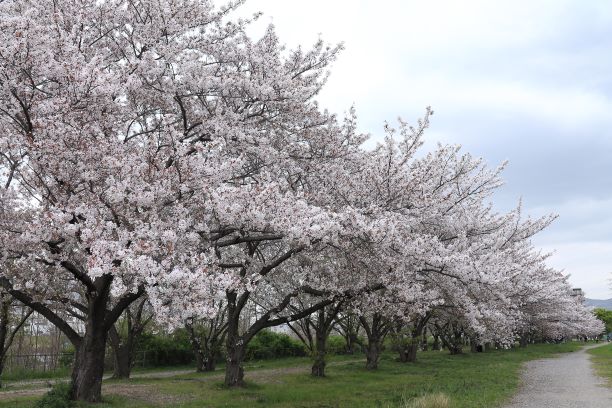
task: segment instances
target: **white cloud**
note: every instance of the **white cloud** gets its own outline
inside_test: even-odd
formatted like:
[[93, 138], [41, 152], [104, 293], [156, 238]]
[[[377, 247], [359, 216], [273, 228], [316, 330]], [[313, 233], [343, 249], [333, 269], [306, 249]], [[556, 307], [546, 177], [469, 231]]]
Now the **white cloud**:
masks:
[[[593, 90], [587, 72], [593, 66], [581, 64], [582, 58], [592, 59], [593, 55], [583, 48], [568, 50], [562, 46], [584, 35], [583, 31], [596, 30], [612, 22], [612, 7], [605, 7], [605, 2], [550, 1], [412, 1], [390, 0], [375, 1], [323, 0], [250, 0], [243, 13], [263, 10], [265, 14], [253, 29], [253, 33], [262, 32], [265, 25], [273, 21], [282, 40], [290, 46], [311, 44], [319, 35], [333, 43], [345, 41], [346, 49], [332, 70], [332, 78], [321, 96], [323, 104], [340, 113], [355, 103], [368, 130], [378, 130], [382, 122], [400, 115], [408, 119], [418, 116], [426, 105], [431, 105], [440, 112], [447, 114], [458, 112], [502, 112], [507, 117], [526, 115], [551, 123], [553, 127], [579, 129], [598, 121], [607, 123], [612, 102], [605, 94]], [[569, 66], [578, 78], [565, 78]], [[563, 76], [563, 82], [551, 80], [557, 76]], [[580, 21], [581, 15], [589, 18], [588, 23]]]
[[612, 293], [609, 280], [612, 276], [612, 241], [606, 241], [604, 242], [586, 242], [562, 244], [555, 244], [554, 248], [546, 246], [542, 247], [544, 251], [555, 251], [549, 261], [550, 265], [556, 268], [564, 270], [565, 273], [570, 274], [569, 281], [575, 287], [581, 287], [589, 298], [602, 299], [612, 298]]
[[345, 42], [346, 49], [332, 69], [332, 75], [320, 98], [323, 105], [340, 114], [355, 103], [363, 130], [380, 136], [383, 122], [400, 116], [411, 122], [422, 114], [425, 106], [432, 105], [436, 112], [427, 140], [460, 143], [492, 163], [505, 159], [511, 160], [506, 176], [511, 181], [497, 197], [502, 199], [500, 207], [509, 209], [519, 196], [525, 196], [525, 202], [542, 205], [531, 210], [537, 214], [556, 211], [561, 218], [535, 241], [548, 250], [558, 248], [550, 263], [572, 274], [571, 281], [586, 290], [590, 297], [611, 297], [607, 280], [612, 269], [612, 178], [612, 115], [612, 3], [606, 0], [581, 1], [577, 0], [433, 0], [429, 1], [403, 0], [249, 0], [241, 13], [248, 14], [261, 9], [265, 14], [251, 31], [260, 34], [266, 24], [273, 22], [282, 41], [290, 47], [311, 45], [319, 36], [331, 43]]
[[[549, 230], [542, 234], [542, 240], [548, 243], [565, 243], [579, 241], [598, 240], [605, 240], [610, 241], [610, 251], [612, 251], [612, 197], [603, 199], [597, 199], [585, 197], [580, 197], [561, 203], [556, 203], [544, 206], [529, 208], [528, 213], [536, 215], [543, 215], [551, 213], [556, 213], [559, 217]], [[612, 263], [610, 267], [612, 271]]]

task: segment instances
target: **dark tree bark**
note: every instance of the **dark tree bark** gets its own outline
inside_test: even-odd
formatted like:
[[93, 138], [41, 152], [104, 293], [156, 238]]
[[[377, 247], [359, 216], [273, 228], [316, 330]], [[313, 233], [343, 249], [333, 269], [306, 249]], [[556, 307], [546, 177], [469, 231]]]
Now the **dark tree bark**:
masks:
[[526, 333], [525, 333], [521, 335], [519, 339], [520, 346], [521, 348], [525, 348], [528, 346], [529, 342], [529, 335]]
[[440, 338], [437, 334], [434, 334], [433, 337], [434, 337], [434, 341], [432, 347], [432, 349], [436, 351], [441, 351]]
[[239, 310], [236, 304], [237, 297], [235, 293], [231, 292], [227, 294], [228, 306], [228, 316], [227, 331], [226, 348], [227, 358], [225, 376], [225, 385], [228, 387], [241, 387], [245, 385], [244, 376], [243, 362], [245, 355], [246, 345], [242, 337], [239, 332]]
[[474, 353], [478, 352], [478, 344], [475, 338], [470, 338], [470, 342], [469, 340], [470, 346], [470, 350], [473, 354]]
[[317, 377], [325, 377], [326, 357], [326, 351], [327, 335], [320, 330], [316, 330], [316, 341], [314, 357], [314, 361], [311, 370], [311, 375]]
[[426, 325], [431, 315], [427, 314], [424, 316], [417, 317], [409, 328], [408, 330], [402, 321], [397, 322], [395, 326], [395, 333], [399, 356], [398, 360], [401, 362], [416, 362], [417, 356], [417, 352], [422, 343], [422, 339]]
[[457, 355], [463, 353], [463, 343], [462, 330], [456, 323], [450, 323], [445, 326], [445, 329], [440, 331], [440, 337], [444, 346], [448, 349], [451, 355]]
[[393, 323], [390, 333], [393, 341], [393, 348], [398, 352], [398, 356], [397, 361], [402, 362], [408, 362], [411, 347], [413, 339], [409, 331], [412, 331], [403, 320], [398, 320]]
[[355, 354], [362, 345], [359, 339], [359, 334], [360, 324], [358, 316], [351, 313], [349, 313], [341, 317], [336, 320], [336, 324], [337, 329], [341, 336], [345, 339], [346, 345], [346, 353], [351, 355]]
[[423, 329], [422, 340], [422, 350], [424, 351], [428, 351], [429, 346], [428, 345], [428, 338], [427, 331], [427, 327], [426, 325]]
[[304, 318], [334, 302], [335, 298], [324, 299], [307, 308], [287, 315], [282, 317], [272, 318], [272, 316], [277, 315], [288, 307], [289, 303], [300, 294], [302, 290], [309, 290], [306, 288], [300, 288], [286, 295], [276, 306], [271, 308], [263, 314], [253, 323], [249, 325], [245, 332], [241, 334], [239, 330], [239, 324], [240, 312], [245, 305], [249, 297], [250, 293], [245, 291], [239, 298], [235, 292], [227, 292], [226, 295], [228, 314], [226, 344], [227, 362], [226, 366], [225, 385], [228, 387], [241, 387], [245, 385], [243, 364], [246, 353], [246, 348], [248, 344], [257, 333], [264, 329], [292, 322]]
[[133, 367], [134, 352], [139, 338], [142, 334], [147, 325], [153, 317], [152, 313], [144, 317], [144, 312], [147, 299], [143, 298], [136, 304], [134, 308], [128, 307], [124, 313], [125, 320], [123, 321], [125, 330], [120, 331], [116, 329], [117, 324], [114, 324], [109, 331], [109, 339], [111, 347], [113, 351], [114, 367], [113, 378], [120, 379], [126, 379], [130, 377], [132, 367]]
[[71, 379], [71, 399], [78, 401], [97, 402], [101, 402], [101, 387], [104, 368], [104, 363], [107, 335], [107, 333], [100, 331], [98, 327], [95, 327], [96, 319], [91, 319], [92, 324], [83, 339], [81, 345], [77, 348], [75, 358]]
[[62, 302], [76, 310], [70, 310], [71, 316], [76, 316], [85, 323], [85, 331], [82, 336], [74, 330], [66, 319], [58, 314], [46, 305], [33, 299], [28, 293], [13, 288], [11, 283], [6, 277], [0, 277], [0, 285], [13, 297], [42, 315], [46, 318], [67, 336], [75, 348], [75, 359], [72, 374], [71, 390], [70, 395], [72, 400], [87, 402], [101, 402], [101, 386], [104, 367], [104, 360], [109, 330], [128, 306], [144, 294], [144, 286], [140, 286], [136, 293], [127, 292], [116, 300], [114, 306], [110, 307], [110, 291], [113, 278], [111, 274], [105, 274], [93, 280], [86, 274], [73, 265], [62, 261], [62, 266], [72, 273], [75, 278], [82, 283], [86, 290], [84, 294], [84, 304], [68, 299], [63, 299]]
[[[325, 373], [327, 349], [327, 341], [337, 319], [338, 313], [344, 302], [341, 299], [334, 304], [321, 308], [316, 312], [299, 320], [293, 324], [287, 324], [291, 329], [308, 349], [313, 357], [313, 364], [311, 370], [312, 376], [319, 377], [324, 377]], [[296, 314], [311, 306], [300, 304], [300, 307], [291, 307]]]
[[380, 343], [376, 338], [372, 338], [372, 343], [368, 342], [366, 350], [366, 369], [371, 370], [377, 370], [379, 361], [381, 351], [381, 347]]
[[97, 290], [87, 294], [87, 313], [85, 319], [85, 333], [80, 343], [76, 348], [75, 362], [72, 373], [71, 396], [74, 401], [101, 402], [101, 386], [104, 368], [104, 361], [109, 327], [105, 327], [105, 322], [108, 305], [110, 298], [110, 291], [112, 276], [104, 275], [93, 282]]
[[384, 339], [390, 330], [390, 323], [378, 313], [374, 313], [371, 319], [371, 323], [365, 316], [360, 316], [360, 321], [367, 335], [366, 356], [366, 369], [371, 370], [377, 370]]
[[[423, 336], [427, 323], [432, 315], [428, 313], [424, 316], [418, 317], [415, 321], [412, 328], [411, 337], [411, 341], [409, 349], [408, 358], [407, 362], [416, 362], [417, 356], [417, 352]], [[425, 338], [425, 345], [426, 343], [426, 336]]]
[[[114, 335], [111, 334], [110, 336], [113, 352], [114, 367], [112, 378], [119, 379], [128, 379], [131, 374], [131, 370], [133, 366], [133, 354], [131, 345], [127, 344], [121, 344], [121, 339], [113, 339]], [[113, 329], [111, 331], [112, 334]]]
[[[227, 324], [226, 347], [227, 358], [225, 378], [225, 386], [230, 387], [241, 387], [245, 385], [243, 364], [246, 353], [246, 347], [253, 337], [260, 331], [267, 328], [289, 323], [303, 318], [334, 302], [336, 299], [327, 294], [304, 285], [287, 294], [272, 306], [268, 307], [267, 311], [257, 318], [253, 323], [247, 322], [247, 328], [241, 333], [239, 329], [240, 316], [251, 296], [251, 292], [244, 290], [239, 295], [235, 290], [226, 291], [227, 315]], [[301, 251], [305, 248], [302, 246], [290, 249], [266, 263], [259, 271], [259, 276], [265, 276], [288, 259]], [[287, 310], [292, 301], [303, 293], [322, 298], [320, 301], [305, 309], [297, 312], [291, 312]], [[217, 243], [217, 250], [224, 246], [233, 245], [240, 241], [246, 244], [248, 256], [252, 257], [257, 251], [260, 240], [237, 237], [236, 238]], [[247, 270], [246, 266], [240, 266], [240, 277], [246, 276]], [[273, 318], [285, 311], [288, 315]], [[235, 268], [234, 264], [227, 267]]]
[[186, 322], [185, 326], [189, 334], [190, 340], [196, 359], [196, 372], [205, 372], [214, 371], [216, 367], [216, 363], [221, 354], [221, 348], [225, 340], [227, 329], [227, 311], [224, 305], [220, 305], [216, 316], [211, 319], [200, 319], [202, 320], [191, 319]]

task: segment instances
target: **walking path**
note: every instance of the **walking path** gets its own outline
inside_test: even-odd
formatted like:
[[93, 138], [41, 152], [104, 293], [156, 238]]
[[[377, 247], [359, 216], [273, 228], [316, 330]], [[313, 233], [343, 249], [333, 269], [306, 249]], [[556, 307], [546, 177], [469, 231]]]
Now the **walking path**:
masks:
[[595, 345], [586, 347], [576, 352], [564, 354], [557, 358], [531, 361], [525, 364], [525, 370], [522, 376], [522, 385], [518, 393], [505, 408], [612, 408], [612, 390], [603, 386], [604, 380], [595, 374], [586, 350], [602, 345]]

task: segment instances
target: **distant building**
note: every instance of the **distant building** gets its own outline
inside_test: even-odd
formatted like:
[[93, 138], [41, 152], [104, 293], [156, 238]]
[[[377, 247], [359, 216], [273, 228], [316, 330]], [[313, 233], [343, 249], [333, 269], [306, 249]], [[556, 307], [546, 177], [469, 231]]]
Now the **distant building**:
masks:
[[581, 288], [573, 288], [571, 292], [571, 296], [576, 297], [583, 301], [584, 301], [585, 297], [585, 293], [584, 292]]

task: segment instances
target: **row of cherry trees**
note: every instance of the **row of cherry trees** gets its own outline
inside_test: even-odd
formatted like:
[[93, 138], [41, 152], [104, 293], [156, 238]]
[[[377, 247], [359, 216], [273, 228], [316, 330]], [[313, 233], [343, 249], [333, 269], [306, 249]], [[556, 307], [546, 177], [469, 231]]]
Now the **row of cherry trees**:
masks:
[[[570, 298], [565, 277], [545, 265], [546, 256], [533, 247], [529, 238], [552, 222], [552, 216], [534, 220], [521, 217], [520, 207], [506, 215], [495, 212], [487, 202], [501, 182], [499, 172], [454, 146], [439, 146], [430, 152], [417, 154], [431, 111], [413, 128], [400, 121], [396, 129], [386, 125], [383, 143], [371, 151], [361, 147], [367, 137], [357, 132], [354, 111], [342, 119], [320, 108], [315, 100], [341, 47], [331, 47], [318, 40], [310, 49], [284, 49], [271, 26], [258, 41], [244, 33], [250, 21], [231, 17], [240, 0], [216, 8], [209, 0], [91, 0], [81, 1], [6, 0], [0, 3], [0, 220], [0, 286], [14, 298], [46, 317], [66, 335], [77, 350], [72, 379], [72, 399], [99, 402], [105, 347], [117, 319], [146, 293], [159, 320], [174, 327], [196, 319], [215, 319], [221, 310], [226, 320], [226, 385], [242, 385], [245, 347], [258, 331], [314, 315], [323, 322], [326, 310], [345, 302], [359, 315], [375, 350], [389, 321], [409, 321], [417, 328], [434, 313], [441, 323], [460, 327], [478, 341], [508, 342], [544, 324], [549, 331], [589, 333], [600, 329], [585, 309]], [[67, 310], [85, 324], [81, 331], [56, 310]], [[254, 306], [260, 313], [245, 322], [244, 312]]]

